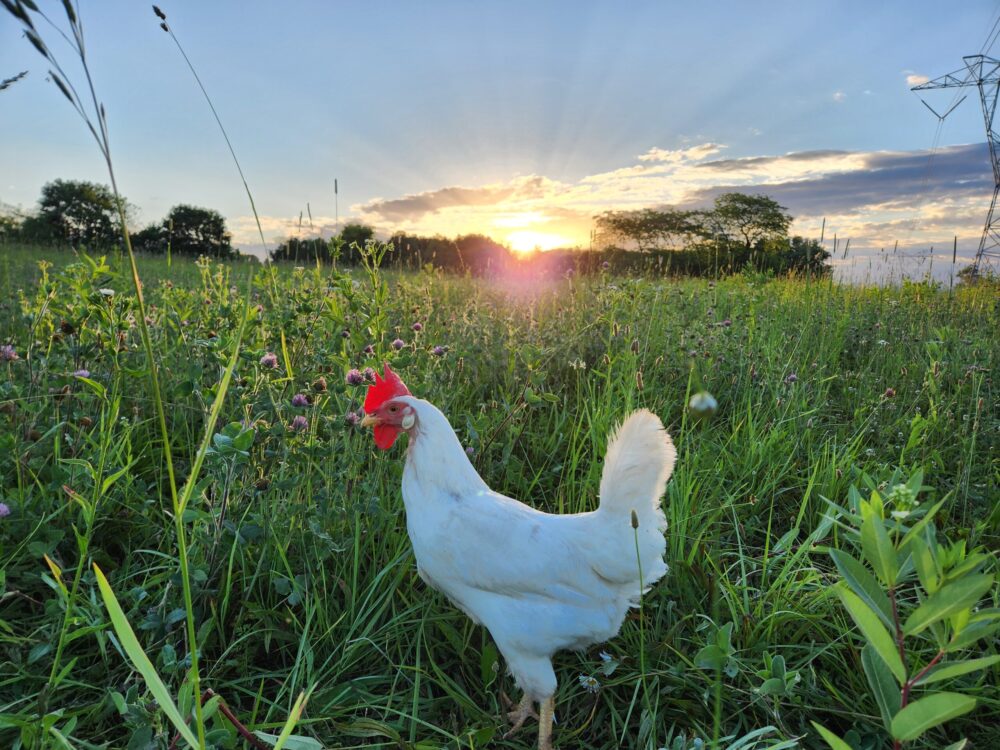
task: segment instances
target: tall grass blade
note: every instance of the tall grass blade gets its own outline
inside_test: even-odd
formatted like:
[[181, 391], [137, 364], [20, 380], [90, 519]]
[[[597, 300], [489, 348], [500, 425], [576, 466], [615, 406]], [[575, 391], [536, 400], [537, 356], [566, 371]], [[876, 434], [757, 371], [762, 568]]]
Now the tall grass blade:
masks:
[[118, 639], [136, 670], [140, 673], [152, 695], [185, 741], [193, 748], [199, 748], [199, 742], [186, 723], [172, 697], [170, 692], [158, 674], [154, 666], [142, 648], [124, 612], [121, 608], [105, 576], [99, 566], [94, 562], [94, 569], [101, 595]]

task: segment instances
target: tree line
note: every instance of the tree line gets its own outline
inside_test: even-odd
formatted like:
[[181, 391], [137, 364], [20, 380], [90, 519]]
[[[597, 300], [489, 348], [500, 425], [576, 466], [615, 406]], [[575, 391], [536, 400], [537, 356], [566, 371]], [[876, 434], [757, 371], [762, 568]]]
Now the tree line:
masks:
[[[711, 210], [645, 209], [634, 211], [609, 211], [595, 217], [595, 246], [587, 250], [568, 248], [526, 254], [514, 252], [486, 235], [472, 234], [452, 238], [396, 233], [389, 238], [393, 251], [386, 256], [385, 265], [405, 271], [431, 267], [476, 275], [509, 275], [554, 276], [574, 272], [590, 273], [605, 270], [617, 272], [707, 276], [727, 275], [749, 269], [777, 274], [794, 273], [824, 274], [830, 254], [816, 241], [788, 234], [792, 218], [777, 202], [767, 196], [727, 193], [717, 197]], [[359, 224], [348, 224], [336, 238], [287, 239], [271, 253], [271, 260], [288, 260], [301, 264], [309, 262], [360, 264], [360, 250], [375, 237], [373, 228]]]
[[[605, 271], [652, 274], [718, 276], [750, 269], [779, 274], [791, 272], [825, 274], [829, 255], [817, 241], [789, 235], [792, 218], [780, 204], [766, 196], [731, 192], [718, 196], [710, 210], [682, 210], [671, 207], [630, 211], [608, 211], [595, 217], [594, 246], [588, 250], [569, 248], [521, 254], [480, 233], [451, 238], [397, 233], [388, 238], [392, 248], [384, 263], [389, 267], [404, 270], [434, 268], [480, 276], [499, 275], [551, 276]], [[113, 194], [106, 186], [80, 181], [56, 180], [43, 186], [37, 212], [29, 216], [0, 218], [0, 239], [91, 248], [119, 245], [118, 211]], [[237, 255], [223, 217], [215, 210], [183, 204], [174, 206], [164, 219], [131, 234], [134, 248], [145, 253], [231, 258]], [[374, 228], [360, 223], [348, 223], [332, 238], [288, 238], [270, 252], [270, 260], [300, 264], [359, 265], [367, 244], [376, 241]], [[126, 216], [134, 215], [134, 208], [125, 204]]]
[[[118, 208], [113, 193], [107, 186], [84, 181], [56, 180], [43, 185], [36, 212], [25, 217], [7, 216], [0, 219], [0, 238], [38, 244], [105, 249], [121, 243]], [[231, 258], [238, 255], [221, 214], [215, 210], [182, 204], [172, 207], [164, 219], [130, 234], [135, 250], [155, 254], [170, 253], [197, 257], [203, 255], [219, 258]], [[124, 208], [128, 220], [135, 214], [135, 207], [125, 201]]]

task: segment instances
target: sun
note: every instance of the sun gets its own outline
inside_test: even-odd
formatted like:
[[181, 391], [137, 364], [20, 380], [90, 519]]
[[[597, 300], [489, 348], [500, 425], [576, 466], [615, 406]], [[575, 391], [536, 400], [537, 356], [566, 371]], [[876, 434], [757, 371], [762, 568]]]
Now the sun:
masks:
[[572, 245], [572, 241], [561, 235], [553, 233], [547, 233], [528, 230], [519, 230], [507, 235], [506, 240], [514, 251], [526, 253], [538, 250], [545, 251], [560, 247], [568, 247]]

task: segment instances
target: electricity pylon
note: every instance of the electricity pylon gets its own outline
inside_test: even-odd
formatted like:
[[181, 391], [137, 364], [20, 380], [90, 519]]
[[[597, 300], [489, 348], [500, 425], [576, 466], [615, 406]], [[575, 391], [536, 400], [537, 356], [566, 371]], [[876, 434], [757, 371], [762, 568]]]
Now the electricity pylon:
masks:
[[983, 111], [994, 180], [994, 187], [992, 199], [972, 271], [973, 277], [978, 277], [984, 258], [1000, 258], [1000, 213], [997, 206], [1000, 193], [1000, 156], [1000, 138], [993, 125], [1000, 89], [1000, 61], [983, 55], [963, 56], [965, 67], [922, 84], [912, 87], [912, 91], [936, 89], [978, 87]]

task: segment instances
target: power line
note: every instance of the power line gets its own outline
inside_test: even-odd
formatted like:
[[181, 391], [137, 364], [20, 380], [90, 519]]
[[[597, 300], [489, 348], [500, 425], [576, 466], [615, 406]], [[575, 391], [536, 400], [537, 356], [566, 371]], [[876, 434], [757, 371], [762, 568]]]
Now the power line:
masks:
[[[951, 88], [960, 89], [974, 87], [979, 90], [994, 179], [994, 188], [982, 235], [973, 266], [973, 276], [977, 276], [985, 258], [1000, 258], [1000, 211], [997, 206], [1000, 193], [1000, 135], [994, 130], [993, 122], [1000, 93], [1000, 61], [980, 54], [962, 57], [965, 67], [935, 79], [913, 87], [913, 91]], [[957, 103], [947, 110], [944, 116], [938, 115], [938, 135], [944, 119], [954, 108]], [[989, 38], [996, 39], [998, 33], [991, 31]], [[1000, 17], [995, 26], [1000, 31]], [[956, 97], [962, 92], [956, 91]]]

